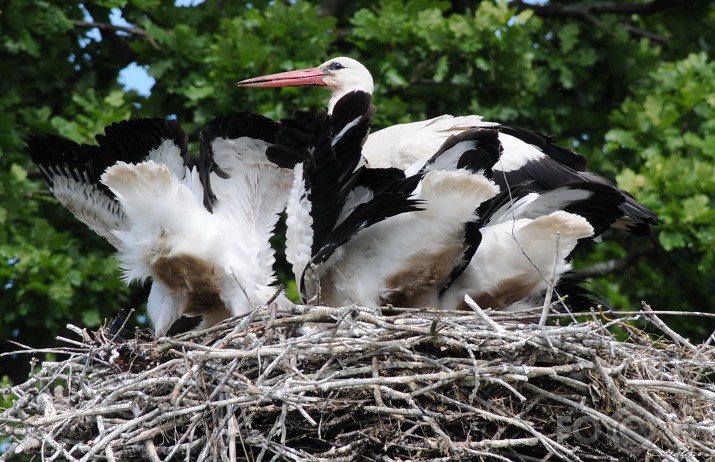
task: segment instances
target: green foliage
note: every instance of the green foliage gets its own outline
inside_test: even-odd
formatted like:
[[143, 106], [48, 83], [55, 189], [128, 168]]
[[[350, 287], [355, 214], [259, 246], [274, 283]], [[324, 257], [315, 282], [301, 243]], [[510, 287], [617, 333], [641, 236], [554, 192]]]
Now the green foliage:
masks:
[[[715, 132], [715, 63], [703, 52], [689, 55], [682, 60], [661, 63], [633, 87], [633, 93], [611, 117], [612, 129], [607, 133], [605, 150], [619, 158], [618, 164], [624, 169], [616, 176], [620, 186], [630, 191], [658, 215], [662, 223], [658, 240], [665, 252], [660, 258], [665, 267], [677, 268], [677, 275], [670, 269], [663, 272], [661, 265], [646, 269], [647, 276], [644, 281], [650, 280], [658, 298], [675, 307], [704, 310], [710, 309], [715, 301], [712, 290], [715, 285]], [[697, 300], [696, 304], [690, 305], [682, 298], [682, 290], [689, 286], [690, 302]]]
[[709, 60], [705, 53], [692, 54], [680, 61], [664, 63], [651, 72], [611, 118], [614, 128], [606, 134], [607, 149], [631, 161], [623, 164], [628, 167], [618, 176], [618, 184], [634, 193], [660, 217], [663, 223], [659, 238], [661, 245], [668, 251], [684, 248], [693, 250], [701, 257], [699, 269], [707, 274], [715, 270], [715, 211], [713, 207], [715, 203], [715, 62]]
[[[186, 120], [189, 128], [201, 126], [217, 115], [247, 108], [271, 117], [288, 114], [295, 107], [318, 106], [324, 94], [285, 89], [272, 92], [253, 92], [239, 91], [235, 82], [253, 75], [315, 65], [324, 59], [334, 38], [335, 20], [329, 17], [320, 17], [315, 5], [299, 1], [289, 5], [283, 2], [269, 2], [263, 7], [249, 8], [241, 2], [228, 2], [218, 11], [211, 6], [203, 4], [195, 9], [164, 9], [155, 21], [137, 18], [137, 23], [143, 25], [156, 41], [157, 48], [146, 41], [133, 45], [140, 55], [137, 62], [149, 65], [149, 73], [160, 82], [148, 101], [144, 103], [142, 112], [157, 114], [177, 114], [180, 120]], [[285, 95], [291, 95], [291, 105], [277, 106], [275, 101], [285, 101]]]
[[[571, 16], [540, 16], [529, 9], [517, 13], [506, 1], [455, 2], [415, 0], [347, 1], [334, 16], [323, 16], [321, 7], [332, 2], [306, 1], [204, 2], [192, 7], [176, 7], [173, 0], [108, 0], [81, 2], [15, 0], [3, 6], [0, 16], [0, 60], [5, 70], [0, 87], [0, 336], [38, 346], [49, 343], [67, 321], [92, 325], [115, 312], [126, 296], [110, 246], [75, 220], [48, 195], [38, 172], [23, 153], [23, 138], [30, 133], [54, 132], [86, 143], [108, 123], [134, 116], [176, 116], [196, 140], [196, 131], [214, 116], [244, 109], [277, 118], [299, 109], [324, 107], [327, 94], [319, 89], [238, 89], [235, 83], [246, 77], [315, 65], [332, 56], [349, 55], [364, 62], [376, 78], [377, 127], [442, 115], [478, 113], [486, 118], [560, 135], [562, 144], [574, 146], [589, 159], [592, 170], [616, 180], [662, 217], [662, 231], [655, 240], [613, 240], [575, 258], [577, 266], [610, 259], [632, 260], [625, 270], [597, 281], [615, 306], [634, 308], [643, 298], [657, 308], [711, 309], [714, 265], [713, 230], [715, 64], [710, 53], [715, 45], [715, 9], [709, 1], [646, 15], [595, 15], [593, 21]], [[148, 98], [123, 89], [117, 81], [118, 72], [132, 62], [146, 67], [157, 80]], [[109, 23], [112, 7], [143, 33], [128, 33], [107, 28], [94, 32], [86, 22]], [[666, 48], [637, 31], [666, 38]], [[552, 0], [549, 6], [571, 5], [574, 1]]]

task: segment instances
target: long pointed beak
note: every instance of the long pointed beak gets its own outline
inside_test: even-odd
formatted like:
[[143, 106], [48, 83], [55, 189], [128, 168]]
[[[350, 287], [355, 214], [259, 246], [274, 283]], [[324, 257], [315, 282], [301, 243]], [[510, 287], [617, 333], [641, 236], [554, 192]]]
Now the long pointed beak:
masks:
[[279, 87], [316, 86], [326, 86], [322, 79], [326, 75], [319, 67], [291, 71], [262, 76], [248, 79], [238, 82], [238, 86], [247, 87]]

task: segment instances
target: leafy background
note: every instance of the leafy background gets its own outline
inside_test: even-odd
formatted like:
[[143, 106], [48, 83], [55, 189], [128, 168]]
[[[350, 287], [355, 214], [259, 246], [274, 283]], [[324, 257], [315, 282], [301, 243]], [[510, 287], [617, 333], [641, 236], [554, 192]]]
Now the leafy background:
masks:
[[[198, 130], [213, 117], [244, 109], [277, 118], [299, 109], [324, 107], [328, 94], [318, 89], [247, 90], [234, 85], [242, 78], [319, 64], [332, 56], [347, 55], [366, 63], [376, 79], [377, 128], [444, 114], [482, 114], [485, 118], [557, 135], [562, 144], [576, 149], [590, 160], [590, 169], [616, 181], [659, 215], [662, 223], [655, 238], [635, 240], [611, 235], [603, 243], [576, 256], [575, 264], [616, 309], [639, 309], [642, 299], [662, 310], [715, 311], [715, 263], [713, 194], [715, 187], [715, 8], [713, 2], [668, 0], [604, 2], [554, 0], [538, 4], [516, 1], [336, 0], [239, 2], [211, 0], [179, 7], [174, 0], [109, 0], [85, 2], [10, 0], [0, 8], [0, 199], [0, 352], [17, 349], [7, 339], [36, 347], [51, 345], [68, 322], [93, 328], [125, 306], [137, 306], [142, 290], [127, 290], [120, 281], [111, 247], [78, 222], [56, 202], [24, 152], [23, 138], [30, 133], [56, 133], [86, 143], [107, 124], [133, 116], [177, 117], [196, 143]], [[134, 62], [157, 80], [148, 96], [126, 89], [117, 81], [120, 71]], [[712, 318], [700, 322], [671, 318], [673, 327], [700, 342], [715, 329]], [[17, 382], [27, 373], [27, 357], [0, 357], [0, 375]]]

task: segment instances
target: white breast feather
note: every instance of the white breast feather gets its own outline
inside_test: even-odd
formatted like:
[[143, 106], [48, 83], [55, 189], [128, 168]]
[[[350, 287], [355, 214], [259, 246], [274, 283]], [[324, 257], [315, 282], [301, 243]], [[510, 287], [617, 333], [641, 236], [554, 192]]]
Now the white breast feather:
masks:
[[286, 258], [292, 265], [296, 280], [299, 281], [303, 272], [311, 257], [312, 237], [312, 217], [310, 216], [311, 204], [307, 199], [303, 177], [303, 164], [296, 164], [294, 171], [294, 180], [288, 203], [286, 210], [287, 215], [286, 250]]

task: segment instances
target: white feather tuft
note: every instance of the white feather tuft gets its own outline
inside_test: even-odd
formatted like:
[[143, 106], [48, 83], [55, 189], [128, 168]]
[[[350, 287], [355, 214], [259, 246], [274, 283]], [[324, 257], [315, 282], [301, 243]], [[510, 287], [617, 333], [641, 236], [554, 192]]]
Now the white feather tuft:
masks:
[[65, 176], [57, 176], [53, 178], [52, 192], [61, 204], [75, 215], [74, 216], [91, 228], [94, 232], [103, 237], [118, 250], [121, 243], [116, 237], [115, 231], [127, 229], [128, 226], [125, 215], [118, 206], [118, 204], [104, 193], [98, 189], [97, 185], [86, 182], [79, 182]]
[[171, 173], [175, 178], [180, 179], [184, 178], [185, 170], [184, 161], [181, 156], [181, 152], [179, 148], [173, 140], [167, 139], [169, 140], [164, 140], [160, 146], [150, 151], [148, 155], [148, 159], [160, 164], [166, 165], [169, 169]]
[[499, 160], [494, 167], [495, 171], [511, 172], [520, 169], [528, 162], [538, 160], [546, 157], [542, 150], [536, 146], [525, 142], [513, 136], [502, 133], [499, 133], [499, 140], [502, 145], [503, 152]]
[[312, 240], [312, 229], [311, 204], [308, 199], [303, 176], [303, 163], [295, 165], [294, 172], [294, 180], [286, 210], [287, 216], [286, 249], [286, 259], [292, 266], [296, 281], [300, 281], [303, 272], [311, 258]]
[[[441, 307], [445, 309], [458, 309], [466, 293], [475, 298], [486, 295], [497, 298], [499, 291], [503, 289], [506, 281], [517, 287], [524, 292], [518, 300], [509, 300], [508, 305], [518, 304], [520, 300], [528, 297], [545, 289], [553, 278], [556, 283], [562, 275], [570, 269], [570, 265], [566, 260], [580, 239], [587, 238], [593, 235], [593, 229], [586, 219], [580, 216], [562, 211], [557, 211], [547, 215], [533, 219], [525, 218], [504, 221], [481, 228], [482, 240], [474, 256], [465, 271], [443, 295], [440, 300]], [[555, 275], [551, 275], [556, 253], [556, 232], [560, 233], [558, 248], [557, 266]], [[491, 308], [505, 309], [509, 306], [495, 306]]]

